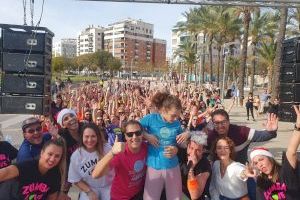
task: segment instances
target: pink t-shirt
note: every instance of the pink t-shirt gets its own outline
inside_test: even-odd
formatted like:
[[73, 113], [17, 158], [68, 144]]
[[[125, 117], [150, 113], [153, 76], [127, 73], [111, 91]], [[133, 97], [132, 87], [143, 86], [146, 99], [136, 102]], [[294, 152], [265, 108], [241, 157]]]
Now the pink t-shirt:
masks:
[[115, 176], [112, 183], [111, 192], [111, 200], [128, 200], [135, 196], [139, 192], [144, 188], [146, 169], [147, 146], [143, 142], [140, 152], [135, 154], [129, 151], [128, 145], [126, 143], [125, 152], [114, 156], [113, 160], [111, 162], [110, 166], [115, 169]]

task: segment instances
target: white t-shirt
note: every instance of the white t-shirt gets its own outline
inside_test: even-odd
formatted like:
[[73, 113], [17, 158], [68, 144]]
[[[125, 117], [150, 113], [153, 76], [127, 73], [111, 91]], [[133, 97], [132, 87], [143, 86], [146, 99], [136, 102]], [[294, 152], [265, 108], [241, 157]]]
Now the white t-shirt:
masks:
[[[80, 147], [72, 154], [70, 164], [68, 176], [68, 181], [71, 183], [75, 183], [80, 181], [80, 180], [84, 181], [91, 187], [95, 189], [104, 187], [109, 186], [111, 185], [113, 177], [114, 177], [114, 173], [112, 170], [106, 175], [102, 177], [95, 179], [91, 176], [93, 170], [99, 159], [99, 158], [96, 151], [91, 153], [87, 151], [82, 147]], [[111, 147], [107, 142], [105, 145], [104, 143], [104, 154], [108, 153], [110, 151]]]
[[240, 175], [243, 170], [246, 169], [244, 165], [238, 162], [233, 162], [229, 165], [228, 165], [225, 173], [222, 179], [222, 176], [221, 178], [220, 165], [220, 161], [218, 160], [214, 162], [212, 170], [212, 176], [209, 191], [210, 191], [211, 199], [214, 200], [219, 200], [219, 195], [226, 196], [224, 197], [231, 198], [238, 198], [243, 196], [247, 194], [248, 193], [246, 181], [241, 179]]

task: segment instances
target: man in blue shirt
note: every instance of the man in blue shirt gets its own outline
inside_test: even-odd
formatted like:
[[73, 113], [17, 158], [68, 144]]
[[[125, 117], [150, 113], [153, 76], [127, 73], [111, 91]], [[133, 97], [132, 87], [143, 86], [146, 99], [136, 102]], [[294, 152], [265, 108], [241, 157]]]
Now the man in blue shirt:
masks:
[[42, 127], [40, 121], [36, 118], [32, 117], [23, 121], [22, 126], [22, 128], [24, 139], [20, 147], [19, 151], [17, 155], [17, 163], [18, 163], [33, 159], [40, 155], [40, 152], [45, 142], [51, 139], [51, 135], [49, 134], [43, 134], [42, 129]]

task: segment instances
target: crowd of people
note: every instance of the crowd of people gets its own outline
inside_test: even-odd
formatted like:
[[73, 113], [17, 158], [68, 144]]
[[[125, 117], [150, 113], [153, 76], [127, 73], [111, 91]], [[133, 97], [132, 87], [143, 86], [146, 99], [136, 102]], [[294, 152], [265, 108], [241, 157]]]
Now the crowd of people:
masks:
[[[264, 131], [230, 123], [230, 112], [235, 102], [235, 96], [230, 105], [225, 107], [219, 95], [220, 91], [211, 85], [196, 86], [191, 84], [179, 84], [171, 82], [134, 81], [116, 80], [91, 84], [87, 83], [74, 87], [70, 84], [55, 91], [55, 98], [51, 105], [51, 113], [47, 116], [36, 116], [25, 119], [21, 126], [24, 139], [18, 150], [7, 142], [0, 141], [0, 200], [24, 199], [28, 200], [51, 199], [65, 200], [70, 198], [68, 194], [72, 185], [78, 187], [80, 200], [164, 200], [197, 199], [227, 200], [282, 199], [295, 200], [300, 198], [300, 176], [297, 153], [300, 142], [300, 106], [293, 106], [298, 117], [286, 151], [283, 155], [282, 164], [278, 164], [271, 152], [262, 146], [249, 150], [250, 143], [268, 141], [277, 136], [278, 120], [276, 112], [269, 111]], [[250, 93], [246, 99], [247, 117], [250, 113], [255, 121], [253, 109], [262, 109], [258, 106], [259, 100]]]

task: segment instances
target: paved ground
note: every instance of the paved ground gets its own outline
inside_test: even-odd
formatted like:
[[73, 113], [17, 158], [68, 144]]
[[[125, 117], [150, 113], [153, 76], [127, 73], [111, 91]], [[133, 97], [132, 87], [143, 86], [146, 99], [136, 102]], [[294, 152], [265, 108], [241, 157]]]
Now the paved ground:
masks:
[[[23, 138], [22, 137], [20, 126], [22, 121], [30, 116], [27, 115], [0, 115], [0, 126], [2, 131], [4, 135], [4, 139], [8, 140], [18, 148]], [[276, 156], [279, 161], [281, 156], [281, 152], [287, 148], [288, 142], [292, 132], [294, 124], [286, 122], [279, 122], [278, 137], [270, 141], [262, 143], [257, 143], [253, 145], [258, 146], [262, 145], [269, 148]], [[246, 121], [246, 111], [245, 107], [233, 107], [230, 113], [231, 124], [232, 123], [241, 125], [245, 125], [252, 128], [259, 129], [264, 129], [263, 123], [267, 120], [265, 115], [260, 116], [254, 121]], [[75, 199], [78, 194], [76, 189], [73, 187], [70, 193], [72, 199]], [[230, 103], [230, 101], [226, 99], [225, 105]]]

